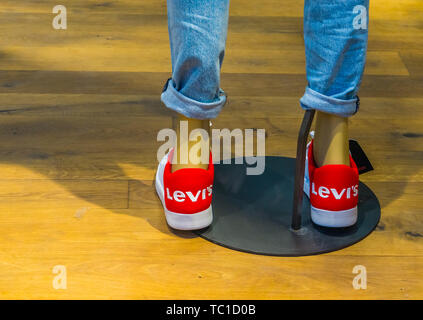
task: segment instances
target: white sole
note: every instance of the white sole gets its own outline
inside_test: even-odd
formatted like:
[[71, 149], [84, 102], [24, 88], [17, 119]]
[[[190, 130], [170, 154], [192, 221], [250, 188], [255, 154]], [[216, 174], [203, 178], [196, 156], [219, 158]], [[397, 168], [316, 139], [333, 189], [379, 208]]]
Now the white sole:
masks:
[[321, 209], [316, 208], [311, 205], [311, 218], [314, 223], [321, 226], [328, 227], [336, 227], [338, 228], [351, 226], [355, 224], [357, 220], [357, 206], [351, 209], [338, 211], [332, 211]]
[[212, 204], [207, 209], [197, 213], [189, 214], [178, 213], [170, 211], [166, 208], [164, 197], [163, 176], [164, 168], [166, 164], [167, 160], [167, 155], [160, 161], [158, 169], [156, 174], [155, 183], [156, 191], [162, 203], [164, 209], [166, 220], [169, 226], [175, 229], [182, 230], [196, 230], [201, 229], [207, 227], [212, 223], [213, 217], [212, 208]]

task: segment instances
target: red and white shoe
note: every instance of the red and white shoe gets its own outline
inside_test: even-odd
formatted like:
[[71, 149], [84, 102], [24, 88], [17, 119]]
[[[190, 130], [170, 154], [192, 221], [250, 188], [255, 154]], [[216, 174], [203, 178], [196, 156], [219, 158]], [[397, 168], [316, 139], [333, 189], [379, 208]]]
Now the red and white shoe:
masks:
[[313, 222], [318, 225], [328, 227], [346, 227], [354, 225], [357, 220], [358, 189], [359, 183], [359, 175], [357, 167], [350, 154], [350, 166], [342, 165], [325, 165], [321, 167], [316, 167], [313, 155], [313, 140], [307, 146], [304, 185], [304, 191], [310, 199], [311, 207], [311, 217]]
[[159, 164], [155, 180], [156, 190], [161, 200], [164, 210], [167, 222], [172, 228], [180, 230], [194, 230], [204, 228], [211, 224], [213, 218], [211, 200], [212, 202], [212, 191], [214, 176], [214, 168], [211, 155], [210, 156], [208, 169], [194, 168], [187, 168], [178, 170], [172, 173], [171, 170], [171, 163], [173, 156], [173, 149], [171, 149], [167, 155], [163, 158]]

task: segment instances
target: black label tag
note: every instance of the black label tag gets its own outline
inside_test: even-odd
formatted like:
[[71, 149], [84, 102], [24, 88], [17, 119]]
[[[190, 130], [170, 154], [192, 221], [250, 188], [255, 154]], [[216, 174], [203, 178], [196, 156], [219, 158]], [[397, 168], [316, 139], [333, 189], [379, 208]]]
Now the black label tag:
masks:
[[373, 167], [370, 162], [365, 153], [357, 141], [353, 140], [349, 140], [349, 146], [351, 155], [357, 166], [360, 175], [361, 174], [374, 170], [373, 169]]

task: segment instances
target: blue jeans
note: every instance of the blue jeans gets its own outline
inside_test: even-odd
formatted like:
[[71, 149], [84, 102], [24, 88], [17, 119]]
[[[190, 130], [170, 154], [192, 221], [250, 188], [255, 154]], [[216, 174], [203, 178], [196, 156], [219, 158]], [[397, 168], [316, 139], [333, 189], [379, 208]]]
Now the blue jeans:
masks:
[[[355, 114], [358, 110], [359, 101], [357, 94], [365, 65], [367, 46], [369, 0], [305, 0], [304, 13], [304, 32], [307, 80], [308, 84], [299, 104], [305, 109], [313, 109], [345, 117]], [[168, 23], [172, 63], [172, 77], [167, 81], [160, 98], [167, 107], [190, 118], [209, 119], [217, 117], [226, 101], [225, 93], [220, 88], [220, 69], [224, 58], [229, 12], [229, 0], [168, 0]]]

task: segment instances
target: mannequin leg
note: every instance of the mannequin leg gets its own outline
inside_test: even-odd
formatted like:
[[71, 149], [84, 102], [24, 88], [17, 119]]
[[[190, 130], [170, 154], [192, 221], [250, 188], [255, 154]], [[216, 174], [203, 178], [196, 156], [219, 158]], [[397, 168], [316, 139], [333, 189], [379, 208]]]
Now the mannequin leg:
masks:
[[348, 129], [348, 118], [334, 115], [318, 111], [316, 115], [316, 125], [314, 141], [314, 158], [317, 166], [320, 167], [329, 164], [344, 164], [349, 166], [349, 152]]
[[[180, 161], [172, 165], [172, 172], [185, 168], [198, 168], [207, 169], [208, 163], [201, 160], [201, 156], [200, 152], [194, 152], [193, 148], [198, 143], [204, 144], [203, 148], [199, 148], [198, 151], [206, 149], [210, 151], [210, 131], [209, 120], [194, 119], [186, 117], [183, 115], [179, 115], [177, 119], [176, 130], [179, 141], [179, 150], [188, 150], [188, 157], [186, 163], [183, 163]], [[206, 136], [199, 136], [197, 140], [192, 141], [188, 138], [191, 132], [197, 129], [203, 129], [209, 134]], [[188, 127], [188, 135], [181, 134], [181, 125], [184, 120]], [[209, 158], [207, 155], [207, 161]]]
[[313, 154], [308, 153], [307, 174], [304, 180], [306, 193], [310, 199], [311, 220], [317, 225], [327, 227], [348, 227], [354, 225], [358, 218], [358, 195], [359, 177], [356, 165], [349, 157], [348, 126], [348, 118], [358, 111], [359, 105], [358, 92], [365, 64], [367, 47], [368, 29], [368, 16], [369, 0], [346, 0], [342, 1], [324, 0], [305, 0], [304, 15], [304, 38], [305, 42], [307, 77], [308, 85], [303, 96], [300, 101], [302, 107], [307, 110], [314, 109], [317, 114], [315, 136], [313, 143], [309, 145]]
[[361, 81], [366, 59], [368, 29], [368, 16], [369, 0], [347, 0], [343, 1], [319, 0], [305, 0], [304, 15], [304, 34], [306, 53], [306, 61], [308, 85], [304, 95], [300, 100], [302, 108], [317, 110], [314, 150], [315, 161], [318, 166], [329, 164], [349, 164], [348, 127], [348, 118], [358, 112], [359, 102], [357, 95]]
[[[180, 134], [181, 120], [188, 124], [188, 137], [192, 130], [201, 129], [208, 131], [209, 121], [217, 116], [226, 102], [226, 96], [220, 88], [220, 69], [224, 58], [229, 12], [229, 0], [196, 1], [192, 0], [167, 0], [169, 34], [172, 62], [172, 77], [166, 85], [161, 97], [162, 102], [170, 109], [178, 113], [178, 119], [175, 125], [179, 142], [179, 147], [195, 156], [177, 160], [177, 163], [172, 163], [172, 172], [184, 168], [207, 168], [208, 163], [198, 163], [195, 158], [196, 152], [191, 153], [192, 148], [196, 145], [198, 141], [191, 141], [185, 136]], [[206, 139], [200, 138], [201, 142], [209, 145], [209, 140], [207, 136]]]

